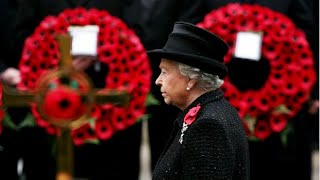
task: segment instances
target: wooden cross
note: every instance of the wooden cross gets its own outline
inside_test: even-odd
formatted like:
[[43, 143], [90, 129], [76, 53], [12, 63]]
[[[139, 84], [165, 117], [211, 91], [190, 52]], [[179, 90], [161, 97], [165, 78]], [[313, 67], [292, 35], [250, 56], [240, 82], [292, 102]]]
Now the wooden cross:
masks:
[[[130, 98], [128, 92], [124, 91], [119, 91], [102, 89], [91, 89], [92, 85], [90, 80], [81, 72], [75, 70], [72, 66], [72, 57], [70, 53], [71, 49], [71, 35], [65, 34], [56, 36], [59, 45], [60, 57], [60, 65], [58, 70], [45, 74], [44, 76], [37, 86], [36, 90], [32, 91], [19, 91], [3, 84], [3, 95], [2, 100], [4, 108], [5, 107], [30, 106], [31, 103], [36, 103], [40, 108], [44, 100], [44, 96], [47, 91], [46, 90], [47, 83], [54, 78], [58, 76], [63, 76], [67, 77], [74, 76], [80, 77], [85, 84], [89, 86], [90, 90], [89, 92], [83, 93], [80, 95], [87, 97], [90, 103], [89, 106], [93, 106], [93, 104], [97, 104], [110, 103], [120, 105], [124, 105], [128, 104]], [[56, 159], [57, 163], [57, 169], [56, 180], [72, 180], [73, 176], [73, 146], [71, 134], [71, 129], [80, 125], [87, 121], [91, 111], [89, 111], [79, 118], [70, 120], [52, 120], [51, 117], [45, 114], [40, 109], [40, 114], [47, 120], [58, 128], [59, 128], [61, 133], [57, 137], [57, 155]]]

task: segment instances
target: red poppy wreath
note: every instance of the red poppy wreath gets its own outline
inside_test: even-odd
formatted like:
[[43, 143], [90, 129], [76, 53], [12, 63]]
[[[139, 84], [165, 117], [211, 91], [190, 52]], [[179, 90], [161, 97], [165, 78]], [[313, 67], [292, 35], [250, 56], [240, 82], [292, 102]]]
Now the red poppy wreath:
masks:
[[[93, 109], [91, 116], [94, 121], [94, 127], [90, 122], [77, 129], [72, 130], [73, 139], [75, 144], [81, 144], [87, 141], [98, 139], [105, 140], [109, 139], [117, 130], [122, 130], [134, 124], [145, 112], [145, 102], [150, 86], [151, 71], [145, 50], [139, 39], [133, 31], [122, 21], [118, 18], [112, 16], [106, 11], [94, 9], [87, 10], [83, 8], [78, 8], [74, 9], [68, 9], [64, 11], [57, 16], [49, 16], [45, 18], [35, 30], [33, 34], [26, 39], [22, 55], [19, 66], [21, 72], [22, 80], [18, 87], [20, 90], [31, 90], [35, 88], [38, 78], [49, 70], [56, 69], [58, 66], [60, 54], [59, 55], [58, 44], [55, 38], [55, 34], [67, 33], [68, 26], [73, 25], [99, 25], [97, 58], [109, 68], [105, 80], [105, 88], [127, 90], [130, 94], [131, 98], [128, 107], [117, 107], [110, 104], [96, 105]], [[32, 112], [38, 124], [46, 129], [49, 134], [56, 134], [55, 128], [41, 117], [35, 106], [32, 106]], [[54, 95], [50, 94], [51, 97], [59, 96], [59, 94]], [[70, 102], [77, 102], [71, 99]], [[60, 92], [60, 95], [66, 94]]]
[[236, 33], [242, 31], [258, 31], [263, 32], [262, 47], [261, 53], [262, 57], [266, 59], [270, 66], [270, 70], [264, 83], [261, 88], [254, 90], [250, 89], [245, 91], [240, 91], [238, 87], [233, 84], [228, 75], [225, 79], [225, 84], [222, 86], [225, 96], [238, 111], [243, 122], [249, 137], [262, 140], [267, 138], [273, 133], [283, 132], [287, 125], [289, 119], [296, 115], [306, 101], [307, 101], [316, 78], [312, 53], [304, 33], [294, 25], [294, 24], [289, 18], [282, 14], [261, 6], [235, 3], [224, 6], [207, 14], [204, 20], [197, 25], [202, 27], [218, 35], [228, 43], [231, 48], [225, 58], [226, 65], [231, 62], [234, 54]]

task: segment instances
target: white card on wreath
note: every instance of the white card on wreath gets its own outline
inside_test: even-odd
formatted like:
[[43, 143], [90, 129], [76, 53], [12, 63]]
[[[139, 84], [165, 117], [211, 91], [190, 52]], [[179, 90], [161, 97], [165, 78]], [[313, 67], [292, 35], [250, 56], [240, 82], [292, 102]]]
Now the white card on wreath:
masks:
[[262, 32], [254, 32], [249, 31], [245, 32], [238, 32], [236, 37], [235, 50], [234, 56], [238, 58], [247, 59], [255, 61], [259, 61], [261, 57], [262, 37], [263, 36]]
[[97, 54], [97, 45], [98, 37], [99, 27], [95, 25], [88, 25], [86, 26], [70, 26], [68, 27], [68, 31], [72, 38], [72, 42], [71, 53], [73, 55], [77, 55], [96, 56]]

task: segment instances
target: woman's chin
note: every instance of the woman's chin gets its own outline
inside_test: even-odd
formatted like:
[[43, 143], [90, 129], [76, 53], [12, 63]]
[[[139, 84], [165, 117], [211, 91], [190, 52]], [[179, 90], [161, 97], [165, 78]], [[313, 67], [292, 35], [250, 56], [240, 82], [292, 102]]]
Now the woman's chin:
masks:
[[168, 105], [171, 105], [172, 103], [172, 101], [168, 100], [170, 99], [164, 98], [164, 102]]

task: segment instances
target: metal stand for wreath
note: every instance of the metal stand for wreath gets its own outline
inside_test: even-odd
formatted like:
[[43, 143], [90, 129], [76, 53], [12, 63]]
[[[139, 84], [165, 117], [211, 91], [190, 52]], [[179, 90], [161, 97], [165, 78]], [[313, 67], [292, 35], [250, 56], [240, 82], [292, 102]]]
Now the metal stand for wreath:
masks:
[[[45, 74], [40, 80], [35, 90], [26, 92], [20, 92], [3, 84], [3, 103], [4, 107], [21, 106], [30, 106], [30, 103], [36, 103], [38, 110], [44, 119], [58, 128], [58, 132], [56, 140], [57, 150], [56, 159], [57, 167], [56, 180], [72, 180], [73, 176], [73, 144], [71, 134], [71, 130], [80, 126], [87, 121], [94, 104], [106, 103], [106, 102], [119, 105], [126, 105], [129, 100], [129, 94], [125, 91], [106, 90], [92, 89], [92, 85], [90, 80], [86, 75], [81, 72], [74, 70], [72, 66], [72, 58], [70, 53], [71, 49], [71, 36], [65, 34], [57, 36], [60, 54], [60, 66], [58, 70], [52, 71]], [[86, 87], [84, 91], [77, 92], [87, 103], [86, 110], [82, 115], [74, 118], [64, 119], [57, 119], [46, 114], [43, 108], [44, 99], [48, 91], [50, 83], [58, 78], [73, 78]]]

